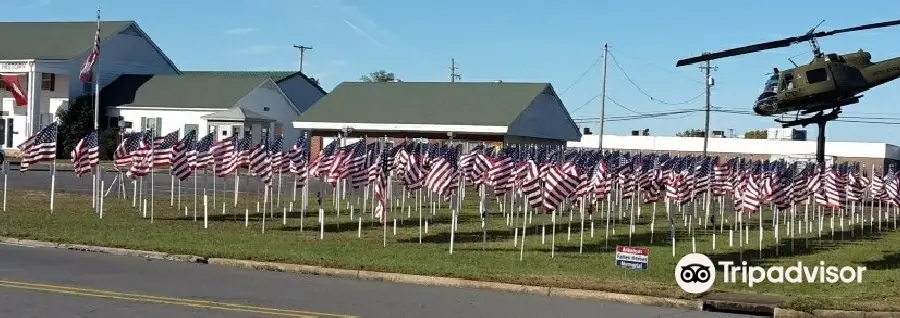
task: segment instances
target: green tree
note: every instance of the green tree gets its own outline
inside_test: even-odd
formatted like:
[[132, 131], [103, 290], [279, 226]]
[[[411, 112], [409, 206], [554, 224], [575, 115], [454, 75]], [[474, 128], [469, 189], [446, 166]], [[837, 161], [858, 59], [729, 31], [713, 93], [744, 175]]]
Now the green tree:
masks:
[[676, 136], [681, 137], [704, 137], [705, 133], [704, 130], [696, 129], [690, 129], [680, 133], [676, 133]]
[[379, 70], [370, 74], [361, 76], [360, 81], [365, 82], [400, 82], [400, 80], [396, 78], [395, 74], [392, 72], [388, 72], [384, 70]]
[[[71, 152], [80, 140], [94, 129], [94, 120], [93, 95], [83, 95], [70, 102], [67, 108], [62, 108], [58, 109], [56, 115], [58, 119], [57, 156], [61, 159], [69, 159]], [[99, 141], [101, 149], [100, 151], [102, 159], [112, 159], [112, 153], [117, 145], [117, 129], [107, 129], [107, 123], [105, 109], [101, 106], [99, 115], [100, 123], [100, 132]]]
[[745, 139], [766, 139], [767, 137], [767, 132], [764, 130], [753, 130], [745, 133], [744, 136]]

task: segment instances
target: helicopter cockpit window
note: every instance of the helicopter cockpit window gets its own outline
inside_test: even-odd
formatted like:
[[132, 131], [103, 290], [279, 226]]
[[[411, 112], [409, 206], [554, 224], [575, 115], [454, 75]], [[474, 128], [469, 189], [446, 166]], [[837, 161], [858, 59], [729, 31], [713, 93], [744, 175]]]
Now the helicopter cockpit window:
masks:
[[765, 86], [763, 92], [772, 92], [772, 93], [776, 92], [777, 85], [778, 83], [777, 78], [770, 78], [770, 79], [766, 81]]
[[783, 75], [783, 79], [781, 87], [781, 89], [785, 90], [789, 90], [794, 88], [795, 84], [794, 83], [794, 79], [793, 74], [789, 73], [784, 73]]

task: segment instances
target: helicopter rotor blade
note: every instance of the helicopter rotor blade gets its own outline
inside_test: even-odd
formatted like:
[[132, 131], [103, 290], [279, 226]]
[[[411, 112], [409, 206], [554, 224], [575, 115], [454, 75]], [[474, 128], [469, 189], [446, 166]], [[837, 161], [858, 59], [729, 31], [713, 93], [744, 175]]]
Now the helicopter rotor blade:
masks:
[[889, 21], [877, 23], [866, 24], [855, 27], [835, 30], [818, 32], [813, 34], [813, 36], [818, 37], [828, 36], [842, 33], [872, 29], [881, 28], [897, 25], [900, 25], [900, 20], [895, 20], [893, 21]]
[[785, 39], [767, 42], [730, 49], [714, 53], [709, 53], [677, 61], [676, 67], [685, 66], [699, 62], [746, 54], [772, 49], [786, 47], [801, 42], [807, 41], [815, 37], [820, 37], [849, 32], [888, 27], [889, 26], [900, 25], [900, 20], [866, 24], [855, 27], [828, 31], [816, 32], [817, 33], [810, 32], [803, 35], [785, 38]]

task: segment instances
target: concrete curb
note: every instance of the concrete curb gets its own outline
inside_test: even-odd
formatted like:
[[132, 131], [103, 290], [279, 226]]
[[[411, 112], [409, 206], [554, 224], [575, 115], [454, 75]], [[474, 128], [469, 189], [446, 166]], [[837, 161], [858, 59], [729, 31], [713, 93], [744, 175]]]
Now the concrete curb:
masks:
[[[702, 311], [710, 307], [702, 300], [690, 300], [636, 295], [620, 294], [601, 291], [525, 285], [468, 280], [464, 279], [357, 270], [339, 269], [316, 266], [219, 258], [209, 258], [200, 256], [171, 254], [164, 252], [137, 250], [76, 244], [64, 244], [6, 237], [0, 237], [0, 243], [33, 247], [42, 247], [94, 252], [151, 259], [207, 264], [237, 268], [339, 277], [355, 279], [433, 286], [483, 289], [524, 294], [543, 295], [551, 297], [586, 299], [690, 310]], [[875, 312], [828, 310], [815, 310], [811, 313], [774, 307], [773, 317], [866, 317], [900, 317], [900, 312]]]

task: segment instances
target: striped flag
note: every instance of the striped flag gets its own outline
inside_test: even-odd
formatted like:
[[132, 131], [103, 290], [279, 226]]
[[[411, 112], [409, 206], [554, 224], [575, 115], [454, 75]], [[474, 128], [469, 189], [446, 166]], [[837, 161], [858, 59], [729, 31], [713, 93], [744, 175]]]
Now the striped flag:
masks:
[[264, 132], [262, 137], [259, 143], [249, 151], [249, 165], [251, 173], [259, 176], [262, 182], [267, 185], [271, 184], [272, 170], [272, 160], [270, 150], [269, 132]]
[[99, 134], [97, 130], [94, 130], [80, 140], [72, 151], [71, 154], [74, 169], [76, 176], [81, 176], [91, 171], [93, 167], [97, 166], [99, 163]]
[[191, 130], [184, 138], [173, 147], [174, 151], [174, 157], [172, 163], [172, 173], [181, 181], [186, 180], [190, 175], [192, 171], [191, 167], [196, 158], [196, 148], [197, 144], [196, 139], [196, 130]]
[[152, 169], [153, 163], [153, 143], [150, 130], [145, 130], [138, 138], [138, 145], [136, 150], [132, 152], [132, 163], [127, 175], [133, 179], [149, 175]]
[[176, 130], [164, 136], [154, 138], [153, 143], [153, 150], [152, 159], [153, 167], [163, 167], [171, 165], [173, 160], [173, 148], [179, 141], [180, 131]]
[[20, 171], [24, 172], [28, 170], [30, 165], [44, 161], [56, 160], [56, 156], [58, 125], [54, 122], [44, 127], [36, 134], [31, 136], [24, 142], [18, 146], [21, 152], [22, 157], [20, 167]]
[[93, 46], [91, 51], [88, 55], [86, 59], [83, 63], [79, 74], [79, 78], [81, 82], [85, 83], [90, 82], [93, 75], [93, 69], [95, 64], [99, 57], [100, 49], [100, 12], [98, 8], [97, 15], [97, 26], [95, 34]]

